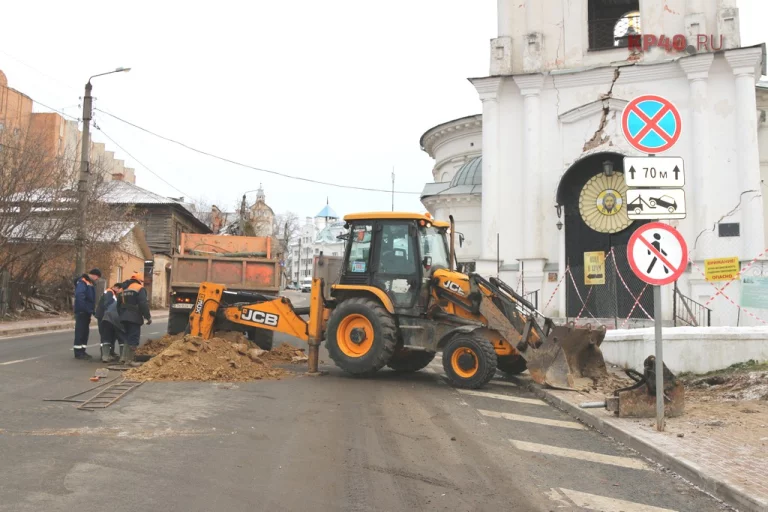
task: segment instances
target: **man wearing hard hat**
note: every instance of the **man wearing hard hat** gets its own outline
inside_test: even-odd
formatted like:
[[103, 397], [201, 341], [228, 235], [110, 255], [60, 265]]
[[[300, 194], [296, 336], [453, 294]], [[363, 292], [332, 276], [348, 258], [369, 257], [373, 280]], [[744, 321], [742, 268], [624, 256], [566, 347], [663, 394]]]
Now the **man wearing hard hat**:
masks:
[[145, 319], [148, 325], [152, 323], [146, 290], [143, 285], [143, 275], [136, 272], [122, 285], [123, 290], [118, 308], [119, 314], [124, 330], [121, 336], [123, 340], [123, 349], [120, 362], [130, 366], [134, 362], [135, 350], [139, 347], [142, 326]]

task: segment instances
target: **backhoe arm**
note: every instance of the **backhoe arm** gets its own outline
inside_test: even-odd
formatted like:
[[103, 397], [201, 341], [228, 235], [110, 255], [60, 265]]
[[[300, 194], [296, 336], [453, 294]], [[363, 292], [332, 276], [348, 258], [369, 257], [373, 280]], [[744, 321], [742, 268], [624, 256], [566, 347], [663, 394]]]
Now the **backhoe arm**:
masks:
[[301, 318], [287, 298], [281, 297], [270, 301], [253, 304], [239, 305], [223, 308], [219, 311], [226, 319], [236, 324], [270, 330], [287, 334], [307, 342], [309, 338], [308, 322]]

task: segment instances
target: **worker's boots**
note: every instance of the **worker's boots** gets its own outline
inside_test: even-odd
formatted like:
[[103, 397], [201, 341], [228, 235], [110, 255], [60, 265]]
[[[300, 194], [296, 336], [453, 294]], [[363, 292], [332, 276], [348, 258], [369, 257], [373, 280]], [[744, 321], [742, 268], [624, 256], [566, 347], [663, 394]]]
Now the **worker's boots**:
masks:
[[101, 346], [101, 361], [104, 363], [108, 363], [112, 362], [112, 358], [110, 353], [111, 349], [111, 345], [106, 343], [102, 343]]
[[124, 365], [128, 366], [137, 367], [141, 364], [135, 362], [135, 347], [131, 345], [125, 344], [124, 346], [123, 353], [124, 355], [121, 361]]

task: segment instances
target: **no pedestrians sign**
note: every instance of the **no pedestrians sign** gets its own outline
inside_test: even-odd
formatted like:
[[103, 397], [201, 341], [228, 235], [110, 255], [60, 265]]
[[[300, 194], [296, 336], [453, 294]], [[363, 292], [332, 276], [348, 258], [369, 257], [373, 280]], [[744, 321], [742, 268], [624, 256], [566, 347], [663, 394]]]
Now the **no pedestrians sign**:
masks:
[[687, 247], [685, 241], [678, 231], [665, 224], [656, 222], [644, 225], [637, 229], [629, 240], [628, 249], [628, 260], [633, 271], [640, 279], [649, 284], [660, 286], [674, 282], [684, 273], [688, 262]]

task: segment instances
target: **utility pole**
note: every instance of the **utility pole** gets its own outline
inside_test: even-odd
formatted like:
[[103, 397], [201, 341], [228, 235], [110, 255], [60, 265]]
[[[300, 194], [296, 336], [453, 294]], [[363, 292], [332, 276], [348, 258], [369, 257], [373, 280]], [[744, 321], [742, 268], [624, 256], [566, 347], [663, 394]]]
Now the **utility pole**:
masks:
[[131, 68], [119, 67], [112, 71], [91, 76], [85, 86], [85, 94], [83, 98], [83, 108], [82, 119], [83, 123], [82, 136], [81, 158], [78, 185], [78, 203], [77, 208], [78, 220], [77, 231], [75, 239], [76, 248], [75, 276], [82, 275], [85, 271], [85, 252], [87, 205], [90, 180], [90, 169], [89, 165], [90, 153], [90, 122], [92, 118], [92, 88], [91, 79], [97, 77], [120, 72], [128, 72]]
[[76, 256], [75, 275], [79, 276], [85, 273], [85, 256], [86, 226], [88, 191], [88, 186], [90, 179], [89, 159], [90, 157], [90, 123], [92, 116], [92, 95], [91, 97], [92, 86], [89, 79], [85, 87], [85, 95], [83, 99], [83, 108], [82, 119], [83, 123], [82, 136], [81, 158], [78, 185], [78, 222], [76, 238]]
[[392, 210], [394, 213], [394, 194], [395, 178], [394, 167], [393, 165], [391, 178], [392, 180]]

